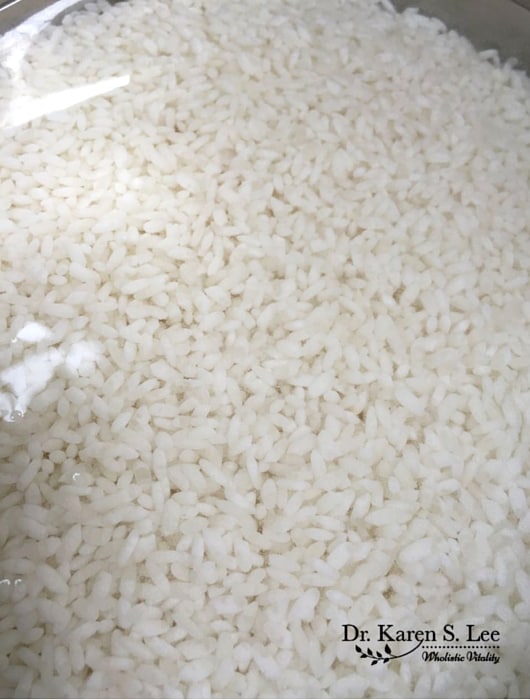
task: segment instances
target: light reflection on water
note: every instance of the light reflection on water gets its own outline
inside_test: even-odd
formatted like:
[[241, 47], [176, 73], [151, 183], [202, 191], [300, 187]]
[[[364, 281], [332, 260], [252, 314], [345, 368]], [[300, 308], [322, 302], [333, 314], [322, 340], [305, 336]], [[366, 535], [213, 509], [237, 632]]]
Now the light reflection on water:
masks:
[[37, 118], [59, 112], [98, 96], [106, 94], [118, 88], [127, 86], [131, 80], [129, 75], [114, 76], [91, 83], [87, 83], [34, 97], [25, 79], [23, 67], [28, 53], [36, 36], [40, 34], [44, 28], [72, 6], [77, 4], [79, 0], [57, 0], [30, 17], [15, 28], [0, 36], [0, 61], [4, 69], [8, 71], [11, 93], [7, 108], [0, 116], [0, 128], [16, 127], [27, 123]]
[[[53, 378], [58, 367], [65, 366], [70, 372], [75, 374], [95, 361], [99, 353], [97, 344], [85, 341], [81, 341], [72, 344], [67, 350], [59, 348], [52, 348], [26, 356], [23, 360], [3, 370], [0, 374], [0, 383], [7, 387], [9, 391], [0, 391], [0, 417], [6, 422], [13, 422], [25, 415], [33, 398], [44, 390]], [[41, 324], [36, 322], [29, 322], [16, 335], [12, 342], [37, 343], [52, 337], [51, 331]]]
[[67, 109], [95, 97], [111, 92], [117, 88], [127, 86], [130, 81], [130, 75], [124, 75], [103, 80], [93, 83], [67, 89], [36, 98], [25, 96], [15, 97], [11, 100], [8, 110], [1, 118], [0, 126], [4, 128], [19, 126], [40, 117]]

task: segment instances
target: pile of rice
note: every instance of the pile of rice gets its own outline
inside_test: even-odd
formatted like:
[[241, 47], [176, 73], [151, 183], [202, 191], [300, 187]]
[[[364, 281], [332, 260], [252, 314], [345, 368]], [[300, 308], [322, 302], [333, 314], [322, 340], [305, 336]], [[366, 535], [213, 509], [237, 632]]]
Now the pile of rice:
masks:
[[[529, 695], [530, 566], [529, 455], [530, 435], [530, 80], [491, 52], [479, 55], [465, 39], [411, 10], [399, 15], [387, 2], [352, 0], [133, 0], [115, 5], [96, 2], [43, 29], [31, 24], [2, 38], [0, 181], [0, 543], [0, 684], [6, 697], [442, 697], [523, 697]], [[445, 623], [500, 631], [500, 663], [426, 663], [415, 653], [375, 667], [342, 640], [344, 623], [368, 630], [374, 643], [378, 623], [441, 632]]]

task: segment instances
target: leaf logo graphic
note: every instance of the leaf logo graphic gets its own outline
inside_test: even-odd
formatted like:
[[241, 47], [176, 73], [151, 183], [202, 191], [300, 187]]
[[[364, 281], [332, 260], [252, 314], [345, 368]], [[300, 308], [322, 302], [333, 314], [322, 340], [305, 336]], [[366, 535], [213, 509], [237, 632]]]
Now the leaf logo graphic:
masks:
[[385, 656], [379, 650], [374, 653], [370, 647], [367, 647], [365, 651], [358, 645], [355, 645], [355, 649], [362, 659], [371, 659], [371, 665], [373, 666], [380, 662], [387, 664], [392, 660], [404, 657], [412, 653], [420, 647], [423, 643], [421, 640], [417, 645], [407, 652], [400, 654], [394, 654], [389, 644], [387, 643], [384, 648]]

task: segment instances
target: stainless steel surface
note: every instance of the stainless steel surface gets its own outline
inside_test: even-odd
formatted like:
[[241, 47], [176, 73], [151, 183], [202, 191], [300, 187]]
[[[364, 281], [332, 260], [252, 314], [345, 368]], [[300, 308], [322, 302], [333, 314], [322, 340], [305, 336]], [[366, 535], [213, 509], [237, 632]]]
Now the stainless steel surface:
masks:
[[392, 0], [397, 10], [403, 10], [409, 7], [417, 7], [422, 14], [439, 18], [448, 28], [456, 30], [468, 38], [478, 50], [496, 49], [503, 60], [511, 58], [517, 59], [518, 67], [524, 69], [530, 76], [530, 0]]
[[[416, 7], [424, 14], [441, 19], [450, 29], [454, 29], [467, 37], [479, 50], [492, 48], [497, 49], [502, 59], [516, 58], [519, 66], [530, 75], [530, 0], [393, 0], [395, 7], [401, 11], [408, 7]], [[53, 3], [48, 0], [0, 0], [0, 34], [16, 26], [32, 15], [52, 5], [57, 5], [55, 22], [67, 11], [82, 4], [82, 0], [60, 0]]]
[[513, 1], [529, 10], [530, 10], [530, 0], [513, 0]]
[[59, 22], [64, 15], [76, 7], [80, 7], [84, 4], [83, 0], [55, 0], [55, 2], [48, 0], [8, 0], [3, 2], [0, 0], [0, 34], [16, 27], [29, 18], [38, 13], [47, 10], [47, 15], [46, 22]]
[[2, 33], [15, 27], [35, 13], [41, 11], [51, 4], [50, 0], [8, 0], [0, 3], [0, 32]]
[[[63, 16], [74, 9], [82, 7], [89, 0], [0, 0], [0, 34], [16, 27], [34, 15], [44, 10], [47, 10], [47, 21], [52, 22], [59, 23]], [[112, 3], [122, 1], [120, 0], [108, 0]]]

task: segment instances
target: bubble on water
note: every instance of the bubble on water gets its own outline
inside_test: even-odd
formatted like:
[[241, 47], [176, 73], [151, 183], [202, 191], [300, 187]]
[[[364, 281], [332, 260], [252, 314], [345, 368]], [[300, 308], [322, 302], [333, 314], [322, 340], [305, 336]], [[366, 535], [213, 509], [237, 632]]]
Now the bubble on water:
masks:
[[14, 577], [6, 576], [0, 579], [0, 600], [10, 600], [18, 594], [23, 593], [23, 589], [24, 579], [21, 577]]

